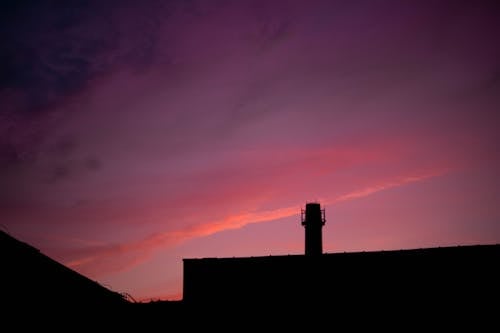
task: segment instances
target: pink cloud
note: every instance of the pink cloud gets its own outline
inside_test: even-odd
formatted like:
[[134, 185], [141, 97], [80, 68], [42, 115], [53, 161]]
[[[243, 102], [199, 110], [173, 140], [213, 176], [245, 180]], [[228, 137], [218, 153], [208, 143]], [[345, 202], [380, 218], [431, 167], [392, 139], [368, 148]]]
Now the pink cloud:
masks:
[[[93, 276], [101, 276], [131, 268], [147, 259], [153, 252], [159, 249], [173, 247], [191, 239], [208, 236], [225, 230], [238, 229], [250, 224], [269, 222], [298, 214], [302, 205], [295, 205], [282, 208], [249, 212], [244, 210], [236, 214], [227, 216], [221, 219], [166, 232], [155, 234], [140, 240], [121, 244], [92, 247], [85, 247], [72, 254], [79, 258], [65, 263], [72, 268]], [[445, 174], [449, 170], [443, 169], [431, 170], [433, 171], [418, 172], [410, 175], [395, 177], [379, 183], [330, 198], [325, 198], [320, 201], [324, 205], [330, 205], [345, 201], [353, 200], [371, 195], [378, 192], [435, 177]]]
[[325, 205], [335, 204], [339, 202], [351, 200], [364, 197], [381, 191], [411, 183], [421, 181], [426, 179], [443, 175], [447, 173], [450, 169], [435, 169], [437, 170], [428, 171], [414, 174], [410, 176], [404, 176], [395, 178], [392, 180], [384, 182], [358, 190], [347, 193], [326, 201], [325, 200]]
[[[18, 21], [11, 30], [16, 38], [6, 48], [13, 66], [6, 89], [0, 89], [0, 138], [0, 218], [10, 231], [64, 262], [91, 276], [111, 275], [110, 281], [133, 284], [134, 289], [142, 291], [147, 277], [159, 269], [180, 273], [172, 258], [167, 267], [150, 264], [167, 250], [174, 255], [183, 244], [228, 230], [238, 234], [247, 225], [272, 227], [270, 221], [296, 214], [307, 199], [347, 207], [351, 201], [381, 192], [385, 195], [414, 182], [426, 185], [429, 178], [439, 187], [448, 167], [468, 175], [443, 184], [443, 192], [424, 218], [432, 222], [464, 220], [462, 225], [451, 224], [443, 239], [454, 232], [464, 240], [488, 236], [499, 239], [494, 224], [498, 219], [496, 190], [499, 166], [499, 119], [497, 17], [488, 4], [463, 4], [387, 3], [378, 6], [369, 1], [339, 6], [334, 2], [265, 2], [242, 1], [213, 4], [167, 5], [145, 1], [139, 5], [127, 4], [114, 9], [100, 2], [87, 9], [103, 15], [84, 15], [59, 31], [42, 29], [55, 20], [65, 22], [66, 11], [58, 12], [54, 6], [45, 7], [41, 20], [28, 24], [34, 17]], [[397, 217], [373, 218], [374, 229], [362, 228], [356, 232], [373, 231], [356, 245], [361, 248], [383, 244], [397, 221], [409, 221], [395, 238], [411, 228], [434, 240], [433, 224], [423, 227], [412, 207], [394, 208], [390, 196], [385, 203]], [[413, 189], [405, 191], [415, 208], [430, 196]], [[359, 200], [362, 205], [355, 221], [368, 220], [363, 213], [372, 200]], [[216, 245], [219, 255], [229, 255], [240, 247]], [[388, 227], [384, 237], [377, 232], [380, 226]], [[344, 248], [349, 248], [350, 240], [344, 233]], [[476, 187], [461, 189], [472, 179]], [[446, 212], [434, 217], [447, 202]], [[290, 235], [298, 230], [286, 229], [283, 234]], [[354, 234], [353, 226], [344, 228]]]

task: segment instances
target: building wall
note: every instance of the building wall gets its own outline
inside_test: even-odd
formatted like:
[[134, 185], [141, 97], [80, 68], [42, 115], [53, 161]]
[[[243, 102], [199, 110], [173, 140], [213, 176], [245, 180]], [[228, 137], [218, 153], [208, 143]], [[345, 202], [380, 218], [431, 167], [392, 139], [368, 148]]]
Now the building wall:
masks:
[[68, 312], [75, 308], [84, 308], [87, 315], [93, 312], [101, 312], [115, 306], [127, 303], [120, 294], [112, 291], [44, 255], [36, 249], [25, 243], [19, 241], [3, 232], [0, 232], [0, 246], [2, 270], [1, 274], [2, 280], [2, 304], [13, 313], [26, 312], [30, 313], [50, 310], [56, 312], [64, 311]]
[[376, 307], [385, 302], [399, 303], [403, 304], [410, 300], [427, 302], [431, 300], [435, 302], [464, 298], [475, 299], [492, 298], [498, 296], [500, 276], [494, 263], [500, 261], [500, 245], [493, 246], [475, 246], [380, 252], [325, 254], [319, 257], [293, 256], [279, 256], [244, 258], [196, 259], [184, 259], [184, 301], [188, 304], [211, 304], [215, 306], [230, 306], [258, 302], [270, 305], [311, 308], [324, 304], [342, 307]]

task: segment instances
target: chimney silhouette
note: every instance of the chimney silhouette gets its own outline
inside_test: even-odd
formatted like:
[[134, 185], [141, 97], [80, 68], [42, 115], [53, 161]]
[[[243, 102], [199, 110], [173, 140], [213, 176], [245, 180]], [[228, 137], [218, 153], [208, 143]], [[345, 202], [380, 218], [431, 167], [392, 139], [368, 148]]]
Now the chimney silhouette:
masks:
[[320, 203], [306, 203], [305, 211], [301, 209], [301, 223], [305, 228], [305, 256], [314, 256], [322, 254], [322, 228], [325, 223], [325, 211], [321, 209]]

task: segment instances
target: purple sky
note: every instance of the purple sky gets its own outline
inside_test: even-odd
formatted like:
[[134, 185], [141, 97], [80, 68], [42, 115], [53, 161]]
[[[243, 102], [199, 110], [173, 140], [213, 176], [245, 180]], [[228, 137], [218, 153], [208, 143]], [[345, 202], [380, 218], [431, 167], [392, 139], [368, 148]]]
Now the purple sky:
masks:
[[112, 289], [129, 293], [138, 299], [182, 297], [182, 258], [303, 253], [303, 231], [300, 225], [300, 209], [309, 201], [318, 201], [326, 207], [327, 223], [324, 229], [324, 249], [328, 252], [391, 249], [500, 242], [500, 43], [500, 6], [491, 1], [77, 1], [73, 2], [5, 1], [0, 6], [0, 217], [2, 228], [52, 257]]

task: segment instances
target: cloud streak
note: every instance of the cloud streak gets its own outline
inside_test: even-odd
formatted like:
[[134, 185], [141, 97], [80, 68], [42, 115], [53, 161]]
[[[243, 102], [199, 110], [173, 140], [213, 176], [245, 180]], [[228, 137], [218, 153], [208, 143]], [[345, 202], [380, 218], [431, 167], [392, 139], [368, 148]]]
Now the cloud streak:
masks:
[[[153, 235], [141, 240], [124, 244], [105, 246], [82, 248], [81, 258], [65, 263], [71, 268], [99, 277], [106, 274], [113, 273], [131, 268], [147, 259], [153, 251], [178, 245], [192, 239], [209, 236], [219, 232], [241, 228], [251, 224], [268, 222], [296, 215], [301, 209], [301, 205], [297, 205], [272, 210], [252, 212], [242, 212], [238, 214], [229, 216], [220, 220], [208, 222], [190, 227]], [[440, 176], [446, 173], [448, 169], [440, 169], [431, 171], [415, 173], [410, 175], [398, 177], [340, 195], [333, 198], [327, 198], [320, 201], [324, 205], [332, 205], [369, 196], [378, 192]], [[103, 271], [101, 261], [119, 262], [118, 257], [132, 254], [133, 260], [127, 261], [122, 261], [122, 266], [113, 265], [111, 271]]]
[[[107, 1], [87, 0], [76, 5], [63, 2], [0, 1], [0, 220], [15, 235], [54, 257], [92, 276], [107, 276], [107, 284], [153, 293], [147, 277], [163, 276], [180, 281], [180, 257], [189, 254], [227, 256], [259, 252], [259, 247], [243, 247], [249, 233], [259, 230], [258, 241], [268, 240], [266, 250], [282, 241], [297, 242], [299, 229], [285, 224], [277, 235], [273, 221], [295, 215], [307, 199], [336, 206], [337, 213], [352, 206], [339, 204], [386, 191], [386, 195], [359, 201], [359, 214], [349, 210], [342, 217], [349, 232], [342, 244], [336, 238], [343, 230], [325, 236], [325, 242], [362, 249], [377, 243], [375, 233], [364, 238], [357, 222], [369, 219], [376, 230], [390, 224], [385, 233], [394, 245], [401, 236], [407, 247], [417, 244], [413, 238], [404, 238], [408, 229], [428, 240], [439, 234], [425, 231], [439, 225], [443, 242], [500, 239], [497, 222], [500, 157], [498, 147], [500, 50], [498, 46], [499, 8], [494, 2], [412, 1], [300, 1]], [[179, 293], [178, 283], [155, 281], [154, 285], [173, 289], [157, 291], [163, 295]], [[237, 240], [208, 245], [211, 239], [223, 239], [228, 229]], [[378, 212], [367, 215], [368, 206], [379, 198]], [[433, 179], [417, 189], [403, 185]], [[384, 207], [394, 214], [378, 221], [375, 214], [384, 214]], [[439, 194], [431, 203], [423, 188]], [[401, 188], [401, 197], [391, 196], [390, 188]], [[402, 199], [401, 208], [391, 201]]]

